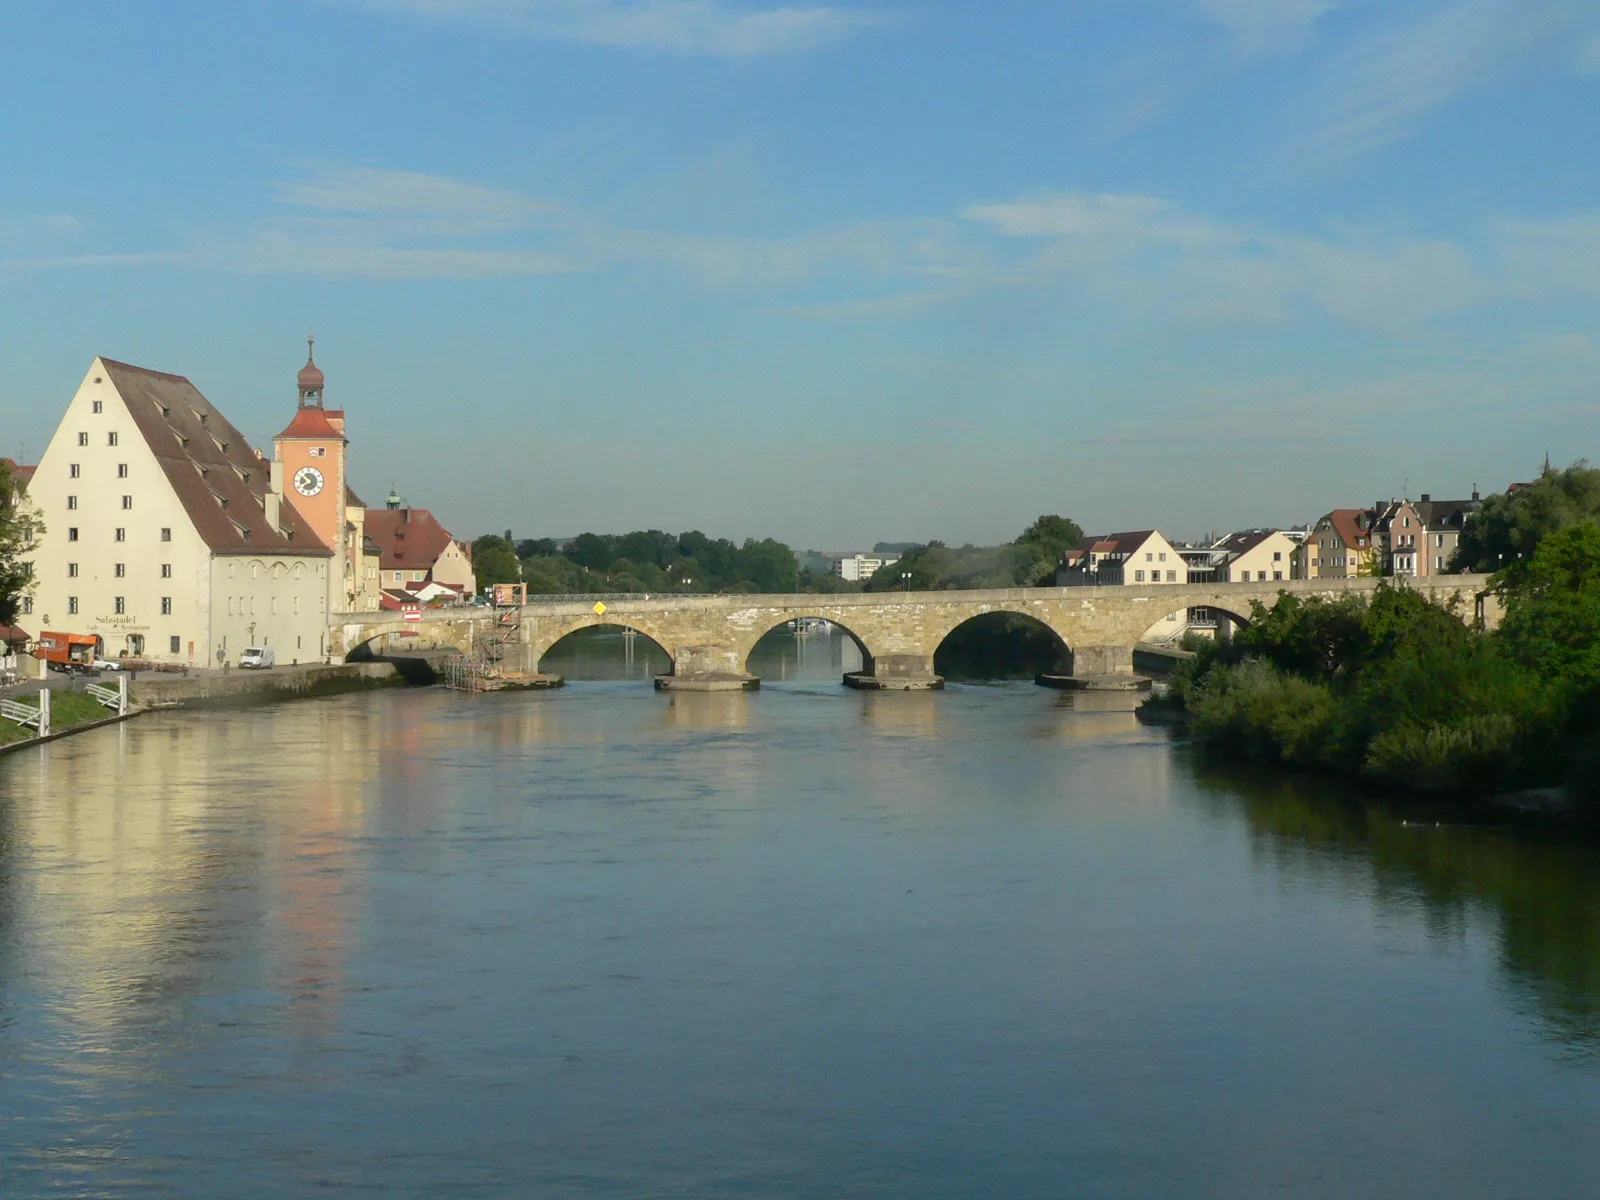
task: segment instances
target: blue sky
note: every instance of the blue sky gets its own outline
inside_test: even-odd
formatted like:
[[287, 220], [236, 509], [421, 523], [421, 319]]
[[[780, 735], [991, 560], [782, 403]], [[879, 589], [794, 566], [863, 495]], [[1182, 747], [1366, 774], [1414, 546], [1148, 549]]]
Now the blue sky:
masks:
[[746, 0], [288, 0], [92, 4], [65, 1], [14, 8], [0, 54], [0, 453], [35, 456], [95, 353], [187, 375], [263, 446], [288, 417], [307, 327], [315, 327], [331, 400], [348, 408], [357, 488], [376, 497], [393, 485], [465, 536], [510, 527], [520, 536], [655, 525], [845, 549], [883, 539], [1002, 540], [1047, 510], [1099, 529], [1158, 526], [1180, 537], [1244, 525], [1297, 523], [1403, 491], [1455, 495], [1529, 476], [1542, 458], [1600, 457], [1600, 8], [1590, 0], [1125, 0], [866, 3]]

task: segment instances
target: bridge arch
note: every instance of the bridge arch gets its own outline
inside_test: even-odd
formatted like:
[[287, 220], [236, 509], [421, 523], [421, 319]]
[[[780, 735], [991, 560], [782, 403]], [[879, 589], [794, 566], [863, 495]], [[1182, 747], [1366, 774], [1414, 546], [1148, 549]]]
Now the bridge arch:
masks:
[[1240, 604], [1235, 600], [1223, 603], [1191, 603], [1174, 610], [1150, 625], [1138, 639], [1140, 643], [1161, 644], [1180, 641], [1186, 633], [1193, 632], [1205, 637], [1214, 636], [1226, 637], [1230, 629], [1252, 625], [1249, 606]]
[[564, 647], [571, 649], [575, 646], [574, 639], [581, 639], [590, 635], [611, 632], [635, 635], [666, 660], [664, 670], [656, 673], [673, 674], [675, 663], [671, 651], [656, 638], [638, 629], [630, 622], [598, 620], [592, 623], [577, 627], [561, 635], [542, 650], [535, 662], [535, 669], [545, 673], [548, 658]]
[[943, 678], [968, 679], [1033, 678], [1041, 674], [1069, 673], [1072, 666], [1072, 647], [1062, 632], [1045, 619], [1046, 614], [1005, 606], [974, 613], [953, 623], [931, 648], [931, 670]]
[[752, 638], [740, 647], [741, 667], [746, 673], [751, 671], [751, 659], [760, 643], [774, 633], [800, 620], [824, 620], [849, 638], [861, 655], [863, 665], [861, 669], [870, 673], [873, 669], [874, 656], [865, 638], [853, 628], [838, 619], [837, 615], [825, 613], [820, 605], [817, 612], [804, 611], [797, 609], [770, 623]]

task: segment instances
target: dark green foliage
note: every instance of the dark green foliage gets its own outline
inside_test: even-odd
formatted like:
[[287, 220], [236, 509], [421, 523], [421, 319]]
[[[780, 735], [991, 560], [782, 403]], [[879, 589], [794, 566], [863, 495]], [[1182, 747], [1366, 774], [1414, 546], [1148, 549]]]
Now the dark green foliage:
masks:
[[1508, 618], [1499, 633], [1487, 634], [1463, 623], [1460, 608], [1436, 605], [1404, 587], [1383, 585], [1369, 600], [1348, 596], [1332, 601], [1283, 595], [1271, 611], [1258, 604], [1233, 644], [1204, 648], [1174, 676], [1174, 686], [1197, 732], [1221, 749], [1298, 767], [1346, 773], [1413, 790], [1460, 794], [1560, 783], [1564, 777], [1583, 785], [1600, 758], [1600, 579], [1600, 527], [1576, 526], [1546, 538], [1535, 558], [1507, 584]]
[[774, 539], [748, 539], [740, 546], [726, 539], [713, 539], [696, 530], [673, 536], [656, 529], [617, 535], [585, 533], [560, 546], [548, 539], [523, 541], [518, 548], [525, 552], [521, 570], [532, 594], [715, 592], [792, 592], [798, 589], [800, 574], [794, 551]]
[[485, 535], [472, 543], [472, 556], [474, 571], [478, 587], [482, 589], [498, 583], [513, 583], [519, 581], [521, 574], [515, 548], [510, 539], [494, 535]]
[[1600, 519], [1600, 471], [1581, 461], [1564, 470], [1547, 472], [1534, 482], [1515, 491], [1486, 497], [1478, 511], [1469, 516], [1452, 567], [1462, 571], [1497, 572], [1530, 562], [1543, 538], [1571, 526]]
[[936, 540], [909, 550], [896, 566], [879, 571], [866, 585], [866, 591], [919, 590], [983, 590], [1049, 585], [1065, 552], [1083, 537], [1077, 524], [1063, 517], [1049, 515], [1038, 518], [1016, 541], [1003, 546], [951, 548]]
[[0, 462], [0, 625], [13, 623], [20, 611], [22, 599], [32, 585], [32, 568], [25, 558], [35, 546], [38, 534], [43, 532], [36, 515], [16, 491], [9, 470], [4, 462]]

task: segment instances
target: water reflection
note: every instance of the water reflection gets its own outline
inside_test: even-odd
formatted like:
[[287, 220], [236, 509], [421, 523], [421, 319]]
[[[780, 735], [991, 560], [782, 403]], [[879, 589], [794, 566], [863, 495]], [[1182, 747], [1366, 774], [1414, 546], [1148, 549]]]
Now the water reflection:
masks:
[[1446, 810], [1404, 808], [1385, 798], [1364, 797], [1338, 785], [1305, 778], [1201, 762], [1196, 778], [1209, 796], [1243, 813], [1253, 837], [1252, 847], [1285, 887], [1300, 889], [1332, 883], [1371, 890], [1382, 909], [1392, 915], [1417, 916], [1436, 947], [1459, 949], [1474, 921], [1490, 921], [1500, 971], [1509, 995], [1544, 1024], [1548, 1035], [1585, 1054], [1600, 1055], [1600, 880], [1595, 847], [1497, 828], [1460, 824], [1459, 814]]
[[885, 695], [840, 688], [831, 654], [820, 682], [780, 681], [756, 693], [659, 693], [633, 679], [499, 697], [405, 690], [233, 712], [157, 715], [0, 761], [0, 1193], [308, 1196], [356, 1186], [394, 1195], [1124, 1196], [1578, 1195], [1593, 1187], [1592, 1133], [1600, 1116], [1600, 877], [1591, 855], [1501, 832], [1414, 826], [1355, 795], [1290, 778], [1217, 770], [1133, 719], [1129, 694], [1058, 694], [1024, 684]]

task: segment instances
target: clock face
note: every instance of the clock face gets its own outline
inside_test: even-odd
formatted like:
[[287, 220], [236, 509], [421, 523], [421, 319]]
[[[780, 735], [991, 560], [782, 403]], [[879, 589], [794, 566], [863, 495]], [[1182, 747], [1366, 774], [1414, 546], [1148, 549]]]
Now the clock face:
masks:
[[297, 471], [293, 478], [293, 485], [298, 492], [305, 496], [313, 496], [319, 493], [324, 487], [324, 476], [315, 468], [307, 466]]

